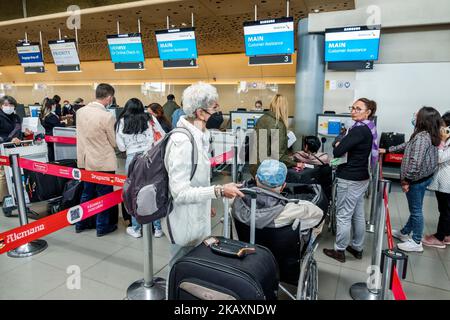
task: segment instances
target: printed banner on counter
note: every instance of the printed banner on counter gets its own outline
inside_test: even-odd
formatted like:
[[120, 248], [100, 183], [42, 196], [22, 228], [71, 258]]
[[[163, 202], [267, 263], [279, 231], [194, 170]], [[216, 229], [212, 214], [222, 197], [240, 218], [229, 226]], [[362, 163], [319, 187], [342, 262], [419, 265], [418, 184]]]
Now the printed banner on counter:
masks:
[[75, 168], [60, 166], [53, 164], [44, 163], [31, 160], [23, 158], [20, 158], [19, 163], [20, 167], [31, 171], [65, 178], [79, 180], [93, 183], [123, 187], [126, 177], [125, 175], [118, 175], [99, 172], [93, 172]]
[[54, 143], [68, 144], [72, 145], [76, 145], [76, 137], [66, 137], [54, 136], [50, 136], [46, 135], [45, 137], [45, 141], [47, 142]]
[[122, 201], [122, 190], [118, 190], [109, 194], [81, 204], [28, 224], [2, 233], [0, 233], [0, 254], [7, 252], [29, 242], [45, 236], [82, 220], [86, 219], [103, 211], [121, 203]]

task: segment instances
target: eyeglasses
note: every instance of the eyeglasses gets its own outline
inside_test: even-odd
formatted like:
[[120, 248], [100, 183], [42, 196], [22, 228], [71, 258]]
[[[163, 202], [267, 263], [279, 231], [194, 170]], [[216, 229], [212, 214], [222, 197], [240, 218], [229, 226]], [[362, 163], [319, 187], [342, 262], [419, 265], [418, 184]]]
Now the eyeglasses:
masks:
[[367, 111], [367, 109], [362, 109], [358, 107], [356, 107], [350, 106], [349, 109], [350, 113], [351, 112], [355, 111], [356, 113], [360, 113], [364, 111]]

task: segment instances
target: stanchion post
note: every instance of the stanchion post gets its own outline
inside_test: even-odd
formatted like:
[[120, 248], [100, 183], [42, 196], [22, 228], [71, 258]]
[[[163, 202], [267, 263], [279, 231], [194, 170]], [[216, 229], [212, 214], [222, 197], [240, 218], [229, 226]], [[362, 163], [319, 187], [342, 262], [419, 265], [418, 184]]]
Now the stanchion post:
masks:
[[234, 136], [233, 151], [232, 170], [232, 179], [234, 183], [237, 183], [237, 176], [238, 160], [237, 162], [238, 155], [237, 136], [237, 131], [234, 131]]
[[[381, 179], [378, 184], [378, 192], [381, 197], [379, 205], [378, 203], [378, 208], [375, 212], [375, 230], [373, 244], [371, 266], [380, 270], [381, 256], [382, 252], [386, 219], [386, 213], [383, 201], [385, 192], [383, 191], [387, 190], [390, 191], [391, 182], [388, 180]], [[376, 286], [373, 288], [369, 288], [366, 283], [361, 282], [353, 284], [350, 288], [350, 295], [355, 300], [379, 300], [380, 288]]]
[[165, 300], [166, 284], [164, 278], [154, 278], [153, 273], [153, 259], [152, 236], [152, 222], [147, 224], [142, 225], [144, 246], [144, 279], [139, 280], [130, 285], [127, 290], [127, 300]]
[[223, 199], [224, 211], [224, 216], [223, 225], [224, 223], [223, 232], [223, 236], [226, 238], [230, 238], [230, 234], [229, 231], [230, 227], [229, 222], [229, 200], [226, 198]]
[[382, 194], [380, 197], [380, 193], [378, 188], [379, 182], [380, 164], [378, 161], [376, 166], [375, 166], [372, 178], [372, 182], [371, 203], [370, 216], [368, 221], [367, 222], [366, 227], [366, 231], [372, 234], [375, 230], [375, 220], [376, 212], [378, 211], [378, 207], [380, 203], [380, 199], [382, 198]]
[[395, 250], [386, 249], [382, 251], [381, 264], [383, 272], [381, 286], [382, 286], [380, 295], [379, 296], [379, 300], [386, 300], [389, 296], [389, 290], [392, 290], [393, 284], [393, 280], [394, 272], [399, 272], [402, 279], [406, 278], [407, 267], [408, 257], [405, 253]]
[[[21, 170], [19, 166], [19, 154], [11, 154], [10, 157], [10, 164], [12, 171], [14, 183], [14, 189], [16, 196], [19, 215], [20, 221], [21, 226], [28, 224], [27, 210], [22, 181], [22, 177]], [[32, 256], [46, 249], [48, 245], [45, 240], [37, 239], [8, 252], [7, 254], [9, 257], [20, 258]]]

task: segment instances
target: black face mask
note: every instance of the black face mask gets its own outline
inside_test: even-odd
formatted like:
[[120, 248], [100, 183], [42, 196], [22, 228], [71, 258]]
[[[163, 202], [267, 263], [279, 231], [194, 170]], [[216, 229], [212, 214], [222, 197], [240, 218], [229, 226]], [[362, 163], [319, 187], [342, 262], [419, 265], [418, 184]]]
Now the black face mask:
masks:
[[209, 129], [219, 129], [224, 120], [223, 117], [222, 112], [216, 112], [212, 114], [211, 114], [209, 118], [206, 123], [206, 128]]

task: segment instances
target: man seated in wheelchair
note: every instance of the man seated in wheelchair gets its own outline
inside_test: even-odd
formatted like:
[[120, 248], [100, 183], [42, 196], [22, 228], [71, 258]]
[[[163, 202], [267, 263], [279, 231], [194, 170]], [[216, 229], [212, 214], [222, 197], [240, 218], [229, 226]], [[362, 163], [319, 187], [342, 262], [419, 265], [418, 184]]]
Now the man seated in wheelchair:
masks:
[[321, 147], [321, 143], [318, 137], [314, 136], [306, 136], [303, 141], [303, 150], [295, 153], [294, 155], [294, 159], [303, 163], [316, 166], [327, 165], [330, 163], [329, 155], [327, 153], [319, 152]]
[[[250, 187], [257, 192], [255, 221], [256, 221], [255, 242], [270, 249], [274, 255], [280, 267], [280, 279], [284, 282], [297, 285], [300, 271], [299, 262], [308, 247], [320, 233], [323, 225], [324, 211], [315, 204], [309, 201], [285, 198], [281, 193], [286, 185], [287, 166], [276, 160], [264, 160], [258, 168], [255, 182], [246, 182], [245, 186]], [[240, 240], [248, 242], [250, 231], [251, 197], [247, 195], [243, 198], [236, 198], [233, 204], [233, 215], [238, 236]]]

